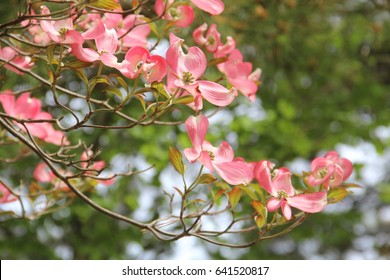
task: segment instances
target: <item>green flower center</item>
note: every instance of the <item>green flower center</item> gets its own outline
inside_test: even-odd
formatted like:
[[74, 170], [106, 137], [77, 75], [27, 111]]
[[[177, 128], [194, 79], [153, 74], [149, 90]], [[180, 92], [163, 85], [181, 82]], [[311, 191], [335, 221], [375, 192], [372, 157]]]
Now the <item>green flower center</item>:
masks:
[[182, 76], [182, 80], [184, 84], [189, 85], [187, 84], [192, 84], [195, 80], [195, 79], [192, 74], [193, 73], [187, 72], [183, 72]]

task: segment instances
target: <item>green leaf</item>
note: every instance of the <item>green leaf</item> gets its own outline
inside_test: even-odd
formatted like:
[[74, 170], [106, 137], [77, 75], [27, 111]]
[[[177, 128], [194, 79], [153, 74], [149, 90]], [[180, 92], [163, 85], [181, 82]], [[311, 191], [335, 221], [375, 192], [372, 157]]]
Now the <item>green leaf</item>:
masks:
[[122, 10], [122, 9], [121, 5], [113, 0], [90, 0], [87, 6], [92, 8], [96, 8], [109, 10], [113, 10], [118, 9]]
[[255, 190], [254, 192], [251, 188], [244, 186], [240, 186], [241, 189], [253, 200], [257, 200], [258, 198], [255, 192]]
[[336, 203], [341, 201], [350, 193], [346, 188], [342, 187], [334, 187], [330, 189], [327, 196], [328, 202], [328, 204], [331, 204]]
[[191, 95], [186, 95], [184, 96], [183, 96], [173, 100], [172, 103], [175, 104], [188, 104], [194, 102], [194, 97]]
[[209, 184], [214, 182], [218, 179], [217, 178], [210, 174], [202, 174], [200, 178], [199, 179], [199, 184]]
[[116, 95], [122, 99], [123, 97], [122, 93], [119, 88], [118, 88], [114, 86], [109, 86], [104, 89], [104, 90], [109, 93], [112, 93]]
[[240, 187], [234, 187], [230, 193], [228, 195], [229, 201], [232, 208], [234, 208], [236, 206], [240, 199], [242, 195], [242, 191]]
[[153, 82], [151, 86], [152, 86], [152, 88], [156, 89], [158, 93], [162, 95], [167, 99], [171, 98], [170, 94], [166, 91], [164, 84], [165, 83], [159, 82]]
[[212, 59], [208, 62], [207, 66], [209, 66], [218, 65], [218, 64], [226, 62], [228, 60], [227, 57], [220, 57]]
[[177, 172], [183, 175], [185, 170], [185, 167], [182, 160], [182, 155], [178, 149], [174, 147], [170, 147], [169, 150], [169, 159], [171, 163]]
[[58, 64], [58, 60], [55, 58], [54, 53], [55, 49], [57, 45], [56, 44], [52, 44], [50, 45], [46, 48], [46, 52], [47, 56], [48, 64]]

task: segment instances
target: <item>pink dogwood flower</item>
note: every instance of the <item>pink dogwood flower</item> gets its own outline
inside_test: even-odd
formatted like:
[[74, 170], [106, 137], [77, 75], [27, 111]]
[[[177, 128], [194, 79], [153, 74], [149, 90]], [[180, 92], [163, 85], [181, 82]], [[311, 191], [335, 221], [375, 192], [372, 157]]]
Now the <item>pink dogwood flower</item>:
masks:
[[199, 110], [203, 108], [202, 98], [217, 106], [228, 106], [238, 94], [235, 88], [228, 89], [217, 83], [204, 80], [199, 80], [205, 71], [207, 66], [207, 60], [205, 54], [197, 47], [193, 46], [189, 48], [187, 54], [183, 53], [182, 45], [184, 41], [173, 34], [170, 34], [170, 46], [165, 57], [170, 68], [170, 75], [168, 75], [168, 84], [172, 84], [177, 87], [184, 89], [194, 96], [195, 109]]
[[22, 69], [27, 70], [31, 69], [33, 65], [29, 56], [23, 56], [18, 53], [13, 49], [11, 47], [7, 46], [8, 47], [0, 48], [0, 61], [1, 59], [3, 63], [5, 63], [4, 67], [20, 75], [24, 75], [24, 73], [18, 69], [7, 63], [9, 62], [13, 63], [17, 67]]
[[202, 115], [196, 116], [198, 117], [190, 116], [185, 123], [186, 128], [193, 147], [184, 149], [184, 154], [191, 163], [198, 161], [204, 165], [208, 169], [212, 172], [215, 170], [218, 175], [227, 182], [232, 185], [247, 184], [253, 180], [253, 172], [254, 164], [250, 163], [246, 163], [242, 158], [234, 158], [234, 152], [232, 148], [228, 143], [224, 141], [217, 147], [212, 146], [209, 142], [205, 141], [205, 137], [208, 129], [209, 123], [207, 118]]
[[117, 33], [118, 38], [121, 38], [118, 43], [120, 44], [123, 50], [127, 50], [129, 48], [137, 46], [148, 47], [148, 42], [147, 38], [151, 31], [149, 24], [143, 19], [141, 15], [137, 15], [131, 14], [123, 18], [122, 14], [106, 13], [102, 20], [105, 25], [107, 29], [115, 29]]
[[167, 73], [168, 66], [164, 58], [158, 55], [151, 55], [148, 50], [142, 47], [132, 47], [126, 54], [120, 70], [123, 75], [132, 79], [138, 76], [138, 75], [142, 75], [146, 81], [146, 82], [151, 83], [155, 81], [161, 81]]
[[205, 46], [208, 52], [212, 53], [216, 53], [220, 56], [224, 56], [232, 51], [235, 47], [235, 43], [233, 39], [229, 36], [227, 38], [227, 43], [224, 45], [221, 40], [221, 36], [217, 29], [216, 24], [212, 24], [208, 29], [208, 25], [205, 23], [200, 26], [193, 31], [193, 37], [196, 43], [201, 46]]
[[325, 157], [319, 157], [313, 160], [311, 164], [311, 168], [312, 172], [308, 178], [308, 183], [313, 186], [323, 184], [326, 190], [329, 190], [330, 187], [336, 187], [342, 184], [352, 173], [353, 169], [353, 165], [348, 159], [344, 158], [340, 158], [338, 153], [335, 151], [330, 151], [323, 156]]
[[[267, 207], [268, 211], [273, 212], [281, 208], [284, 217], [288, 220], [290, 220], [292, 216], [292, 211], [291, 207], [293, 207], [308, 213], [316, 213], [322, 211], [327, 204], [327, 195], [324, 191], [312, 193], [296, 194], [291, 182], [291, 172], [286, 168], [273, 169], [275, 164], [264, 160], [257, 163], [254, 170], [255, 177], [261, 186], [272, 196], [267, 203]], [[270, 174], [272, 169], [273, 176]]]
[[187, 5], [174, 5], [173, 7], [174, 0], [170, 0], [166, 1], [162, 0], [156, 0], [154, 8], [157, 15], [162, 17], [164, 19], [170, 21], [174, 25], [181, 28], [184, 28], [188, 26], [193, 22], [194, 18], [194, 12], [191, 6]]
[[252, 72], [252, 63], [248, 62], [244, 62], [242, 54], [239, 50], [235, 49], [229, 55], [227, 61], [217, 66], [221, 72], [225, 74], [229, 82], [248, 98], [252, 102], [255, 100], [258, 87], [259, 81], [261, 74], [261, 70], [258, 68]]
[[39, 21], [41, 27], [48, 35], [54, 42], [61, 44], [72, 44], [76, 43], [78, 44], [82, 44], [83, 40], [82, 36], [78, 31], [74, 30], [73, 21], [70, 17], [65, 19], [59, 20], [51, 20], [50, 14], [50, 10], [46, 6], [42, 5], [41, 8], [41, 15], [45, 16], [49, 20], [43, 19]]
[[45, 120], [50, 120], [53, 118], [49, 113], [41, 111], [41, 104], [40, 100], [36, 98], [30, 97], [30, 93], [22, 93], [16, 100], [14, 95], [11, 90], [7, 90], [0, 93], [0, 101], [6, 114], [19, 119], [32, 120], [42, 120], [42, 122], [30, 123], [24, 123], [24, 126], [19, 123], [17, 124], [21, 129], [25, 131], [25, 126], [31, 135], [43, 140], [43, 141], [57, 145], [67, 144], [68, 143], [63, 132], [54, 129], [51, 123], [45, 122]]
[[[33, 176], [36, 181], [40, 183], [49, 183], [53, 185], [54, 189], [64, 191], [66, 192], [71, 190], [70, 189], [65, 182], [64, 182], [58, 178], [57, 177], [47, 165], [46, 163], [42, 162], [37, 165], [35, 169], [34, 168]], [[72, 176], [73, 174], [74, 173], [68, 172], [63, 171], [65, 170], [58, 169], [58, 171], [62, 173], [63, 176]]]
[[[86, 175], [99, 175], [102, 170], [106, 167], [106, 162], [102, 160], [98, 161], [94, 161], [91, 163], [90, 161], [93, 154], [92, 150], [87, 150], [82, 153], [80, 159], [81, 157], [82, 162], [80, 164], [81, 168], [88, 169], [86, 172]], [[109, 179], [101, 179], [97, 181], [100, 181], [103, 185], [107, 186], [112, 185], [115, 181], [114, 177]]]
[[224, 3], [220, 0], [191, 0], [192, 3], [200, 9], [209, 13], [212, 15], [217, 15], [222, 13], [224, 9]]
[[93, 28], [88, 30], [82, 34], [83, 39], [88, 40], [94, 40], [96, 47], [96, 51], [90, 48], [83, 48], [82, 43], [71, 44], [72, 52], [79, 60], [87, 62], [91, 62], [99, 60], [107, 66], [116, 68], [120, 66], [118, 66], [117, 58], [114, 54], [117, 48], [118, 40], [117, 34], [115, 30], [106, 28], [104, 24], [100, 21], [98, 21]]
[[0, 185], [0, 204], [3, 204], [12, 202], [17, 200], [17, 197], [16, 197], [10, 192], [8, 188], [6, 188], [1, 182]]

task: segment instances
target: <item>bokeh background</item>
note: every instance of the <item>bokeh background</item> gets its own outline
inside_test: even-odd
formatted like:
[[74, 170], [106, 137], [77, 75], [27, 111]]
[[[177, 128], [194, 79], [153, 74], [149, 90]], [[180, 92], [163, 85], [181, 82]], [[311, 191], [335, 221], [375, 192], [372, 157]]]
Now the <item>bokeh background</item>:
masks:
[[[390, 259], [390, 253], [390, 6], [388, 0], [225, 0], [225, 13], [213, 18], [223, 38], [232, 34], [246, 59], [263, 70], [257, 101], [253, 105], [243, 97], [211, 118], [212, 129], [208, 139], [213, 142], [224, 138], [233, 145], [237, 155], [252, 161], [268, 159], [297, 171], [308, 168], [311, 159], [330, 150], [336, 150], [344, 157], [351, 158], [356, 170], [349, 181], [362, 185], [341, 203], [327, 207], [326, 211], [312, 216], [301, 226], [284, 237], [259, 243], [251, 248], [243, 249], [222, 248], [188, 237], [174, 243], [162, 243], [137, 229], [102, 215], [79, 201], [66, 208], [31, 221], [15, 220], [0, 224], [0, 259]], [[109, 208], [142, 220], [156, 218], [166, 202], [161, 192], [175, 184], [171, 167], [167, 168], [169, 146], [188, 147], [189, 143], [182, 127], [160, 127], [137, 127], [129, 131], [88, 131], [88, 140], [102, 148], [102, 158], [111, 163], [112, 169], [119, 170], [128, 164], [141, 168], [156, 164], [155, 170], [136, 177], [119, 181], [112, 187], [101, 188], [91, 197], [99, 203]], [[26, 160], [16, 166], [0, 162], [0, 174], [20, 174], [20, 181], [31, 179], [34, 164]], [[15, 0], [0, 2], [0, 21], [5, 22], [13, 18], [20, 2]], [[19, 77], [10, 78], [2, 67], [0, 73], [2, 84], [19, 83]], [[207, 14], [198, 12], [192, 28], [212, 19]], [[190, 32], [183, 30], [177, 32], [190, 41]], [[154, 0], [149, 2], [151, 15]]]

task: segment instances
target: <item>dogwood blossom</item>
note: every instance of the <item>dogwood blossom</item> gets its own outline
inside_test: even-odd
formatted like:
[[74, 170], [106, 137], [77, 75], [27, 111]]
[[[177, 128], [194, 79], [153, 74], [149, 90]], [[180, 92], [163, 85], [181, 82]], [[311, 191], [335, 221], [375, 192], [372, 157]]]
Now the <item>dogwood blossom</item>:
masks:
[[251, 182], [254, 178], [253, 173], [254, 164], [245, 162], [242, 158], [234, 158], [234, 152], [232, 148], [228, 143], [224, 141], [217, 147], [212, 146], [209, 142], [205, 141], [205, 137], [208, 129], [209, 123], [207, 118], [203, 115], [196, 116], [198, 117], [190, 116], [185, 123], [186, 128], [193, 147], [184, 149], [184, 154], [191, 163], [197, 161], [201, 162], [204, 166], [212, 172], [215, 170], [218, 175], [227, 182], [232, 185], [247, 184]]
[[[314, 213], [322, 211], [327, 204], [327, 195], [324, 191], [312, 193], [297, 194], [291, 182], [291, 172], [285, 167], [277, 169], [274, 169], [274, 164], [266, 160], [257, 162], [254, 171], [254, 175], [261, 187], [263, 187], [272, 197], [268, 200], [267, 205], [268, 211], [273, 212], [281, 208], [284, 217], [289, 221], [292, 217], [292, 211], [291, 207], [293, 207], [308, 213]], [[273, 177], [271, 174], [272, 170]]]
[[238, 94], [235, 88], [228, 89], [217, 83], [200, 79], [207, 67], [207, 60], [205, 55], [200, 48], [193, 46], [189, 48], [187, 54], [185, 54], [182, 48], [183, 40], [171, 33], [170, 38], [170, 46], [165, 57], [170, 68], [170, 75], [168, 75], [168, 84], [172, 84], [177, 87], [184, 89], [194, 96], [194, 107], [197, 111], [203, 108], [202, 98], [217, 106], [228, 106]]
[[43, 141], [57, 145], [67, 144], [68, 143], [63, 132], [54, 129], [51, 123], [44, 121], [47, 120], [51, 120], [52, 116], [46, 112], [42, 112], [41, 103], [39, 99], [30, 96], [28, 92], [21, 94], [16, 100], [15, 95], [11, 90], [0, 92], [0, 101], [6, 114], [19, 119], [32, 120], [38, 120], [42, 122], [27, 122], [23, 124], [17, 123], [20, 128], [25, 131], [27, 129], [31, 135], [43, 140]]
[[352, 174], [353, 169], [353, 165], [348, 159], [344, 158], [340, 158], [338, 153], [335, 151], [330, 151], [323, 156], [325, 157], [319, 157], [313, 160], [311, 164], [311, 168], [312, 172], [308, 178], [308, 183], [313, 186], [323, 184], [327, 191], [330, 187], [335, 187], [340, 185], [344, 181]]

